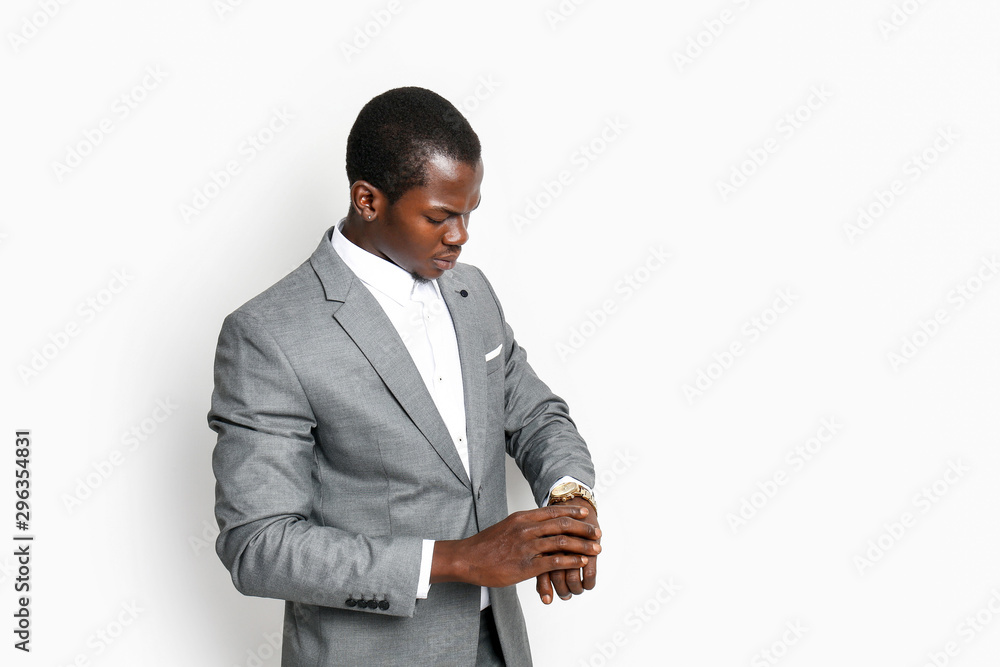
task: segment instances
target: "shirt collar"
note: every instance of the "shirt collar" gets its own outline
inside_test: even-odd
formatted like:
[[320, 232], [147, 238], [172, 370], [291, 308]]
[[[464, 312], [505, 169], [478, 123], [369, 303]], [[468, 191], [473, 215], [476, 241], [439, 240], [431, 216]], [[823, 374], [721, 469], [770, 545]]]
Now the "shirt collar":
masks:
[[[341, 232], [341, 228], [347, 218], [343, 218], [335, 227], [331, 236], [331, 245], [352, 272], [368, 286], [377, 290], [403, 306], [429, 287], [430, 286], [418, 284], [409, 272], [396, 265], [361, 248], [346, 238]], [[437, 280], [431, 281], [433, 293], [441, 299], [440, 290]]]

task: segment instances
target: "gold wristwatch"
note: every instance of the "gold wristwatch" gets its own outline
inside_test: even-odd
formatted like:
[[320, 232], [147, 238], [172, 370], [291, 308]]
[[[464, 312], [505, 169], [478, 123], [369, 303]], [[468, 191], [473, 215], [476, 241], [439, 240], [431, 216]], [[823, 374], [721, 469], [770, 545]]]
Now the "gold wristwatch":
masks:
[[596, 501], [594, 495], [590, 490], [578, 483], [573, 481], [568, 481], [557, 485], [551, 490], [549, 501], [549, 505], [565, 502], [575, 497], [581, 497], [588, 501], [597, 510]]

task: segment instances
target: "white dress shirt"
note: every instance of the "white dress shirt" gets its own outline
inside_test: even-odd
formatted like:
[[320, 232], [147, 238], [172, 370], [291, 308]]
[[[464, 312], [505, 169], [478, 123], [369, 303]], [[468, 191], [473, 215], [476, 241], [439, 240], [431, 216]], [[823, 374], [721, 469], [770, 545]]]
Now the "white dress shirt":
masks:
[[[363, 249], [348, 240], [341, 232], [342, 219], [333, 231], [331, 242], [334, 250], [377, 300], [398, 333], [414, 362], [447, 428], [465, 469], [471, 480], [470, 472], [463, 383], [456, 334], [450, 313], [442, 297], [437, 281], [417, 281], [406, 270]], [[416, 599], [426, 599], [430, 586], [431, 564], [435, 540], [424, 539], [418, 587], [415, 595]], [[480, 609], [490, 605], [488, 588], [482, 586]], [[566, 481], [579, 481], [571, 477], [562, 477], [553, 486]]]

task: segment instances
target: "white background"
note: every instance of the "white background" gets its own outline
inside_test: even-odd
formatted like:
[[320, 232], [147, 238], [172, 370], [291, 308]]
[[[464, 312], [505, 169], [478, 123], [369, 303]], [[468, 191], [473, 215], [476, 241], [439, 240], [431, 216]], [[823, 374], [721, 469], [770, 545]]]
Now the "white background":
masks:
[[[598, 588], [568, 603], [541, 606], [529, 581], [520, 591], [537, 665], [855, 665], [994, 665], [1000, 652], [1000, 503], [997, 390], [1000, 281], [989, 263], [997, 260], [999, 6], [986, 0], [932, 1], [564, 2], [484, 3], [424, 1], [374, 2], [65, 2], [7, 0], [0, 19], [3, 153], [0, 246], [4, 352], [0, 537], [13, 536], [14, 430], [32, 430], [32, 653], [13, 650], [14, 546], [0, 549], [0, 632], [4, 665], [278, 665], [270, 640], [281, 627], [281, 602], [239, 596], [214, 553], [212, 433], [206, 425], [215, 341], [224, 316], [301, 263], [348, 207], [343, 147], [356, 114], [370, 97], [400, 84], [430, 87], [462, 108], [482, 139], [487, 178], [463, 258], [489, 275], [537, 372], [568, 401], [598, 465], [604, 544]], [[838, 425], [801, 465], [793, 452], [817, 435], [825, 418]], [[511, 510], [531, 506], [526, 484], [511, 483]], [[211, 179], [233, 159], [241, 170], [219, 189]], [[278, 133], [266, 133], [276, 109], [294, 117]], [[248, 159], [247, 136], [271, 140]], [[880, 214], [858, 226], [859, 207]]]

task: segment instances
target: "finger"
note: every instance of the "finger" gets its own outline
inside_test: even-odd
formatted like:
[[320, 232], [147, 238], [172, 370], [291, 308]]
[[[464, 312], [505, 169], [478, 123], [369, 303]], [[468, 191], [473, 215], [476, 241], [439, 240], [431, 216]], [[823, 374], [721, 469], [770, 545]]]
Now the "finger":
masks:
[[572, 594], [567, 585], [566, 578], [566, 570], [558, 570], [549, 573], [552, 584], [556, 594], [563, 600], [567, 600], [571, 598]]
[[588, 563], [582, 570], [583, 576], [582, 585], [584, 589], [591, 590], [596, 586], [597, 570], [597, 557], [593, 558], [590, 558]]
[[590, 508], [582, 506], [570, 504], [557, 504], [523, 512], [523, 514], [529, 515], [529, 518], [540, 521], [562, 517], [571, 517], [577, 519], [583, 519], [591, 512]]
[[581, 569], [564, 570], [566, 586], [571, 594], [578, 595], [582, 594], [584, 590], [581, 579]]
[[542, 602], [547, 605], [551, 603], [553, 598], [553, 591], [549, 573], [546, 572], [539, 575], [536, 580], [536, 590]]
[[587, 563], [589, 559], [585, 556], [575, 554], [563, 553], [540, 555], [534, 558], [533, 562], [534, 566], [535, 576], [545, 573], [549, 573], [553, 586], [555, 583], [555, 577], [553, 576], [557, 571], [571, 569], [582, 569]]
[[585, 521], [578, 520], [567, 516], [565, 516], [538, 522], [534, 527], [534, 534], [537, 536], [566, 535], [572, 535], [590, 540], [596, 540], [600, 538], [601, 532], [599, 528]]
[[532, 544], [532, 549], [538, 553], [547, 553], [564, 552], [589, 556], [597, 556], [603, 549], [598, 541], [583, 539], [562, 534], [549, 537], [539, 538]]

